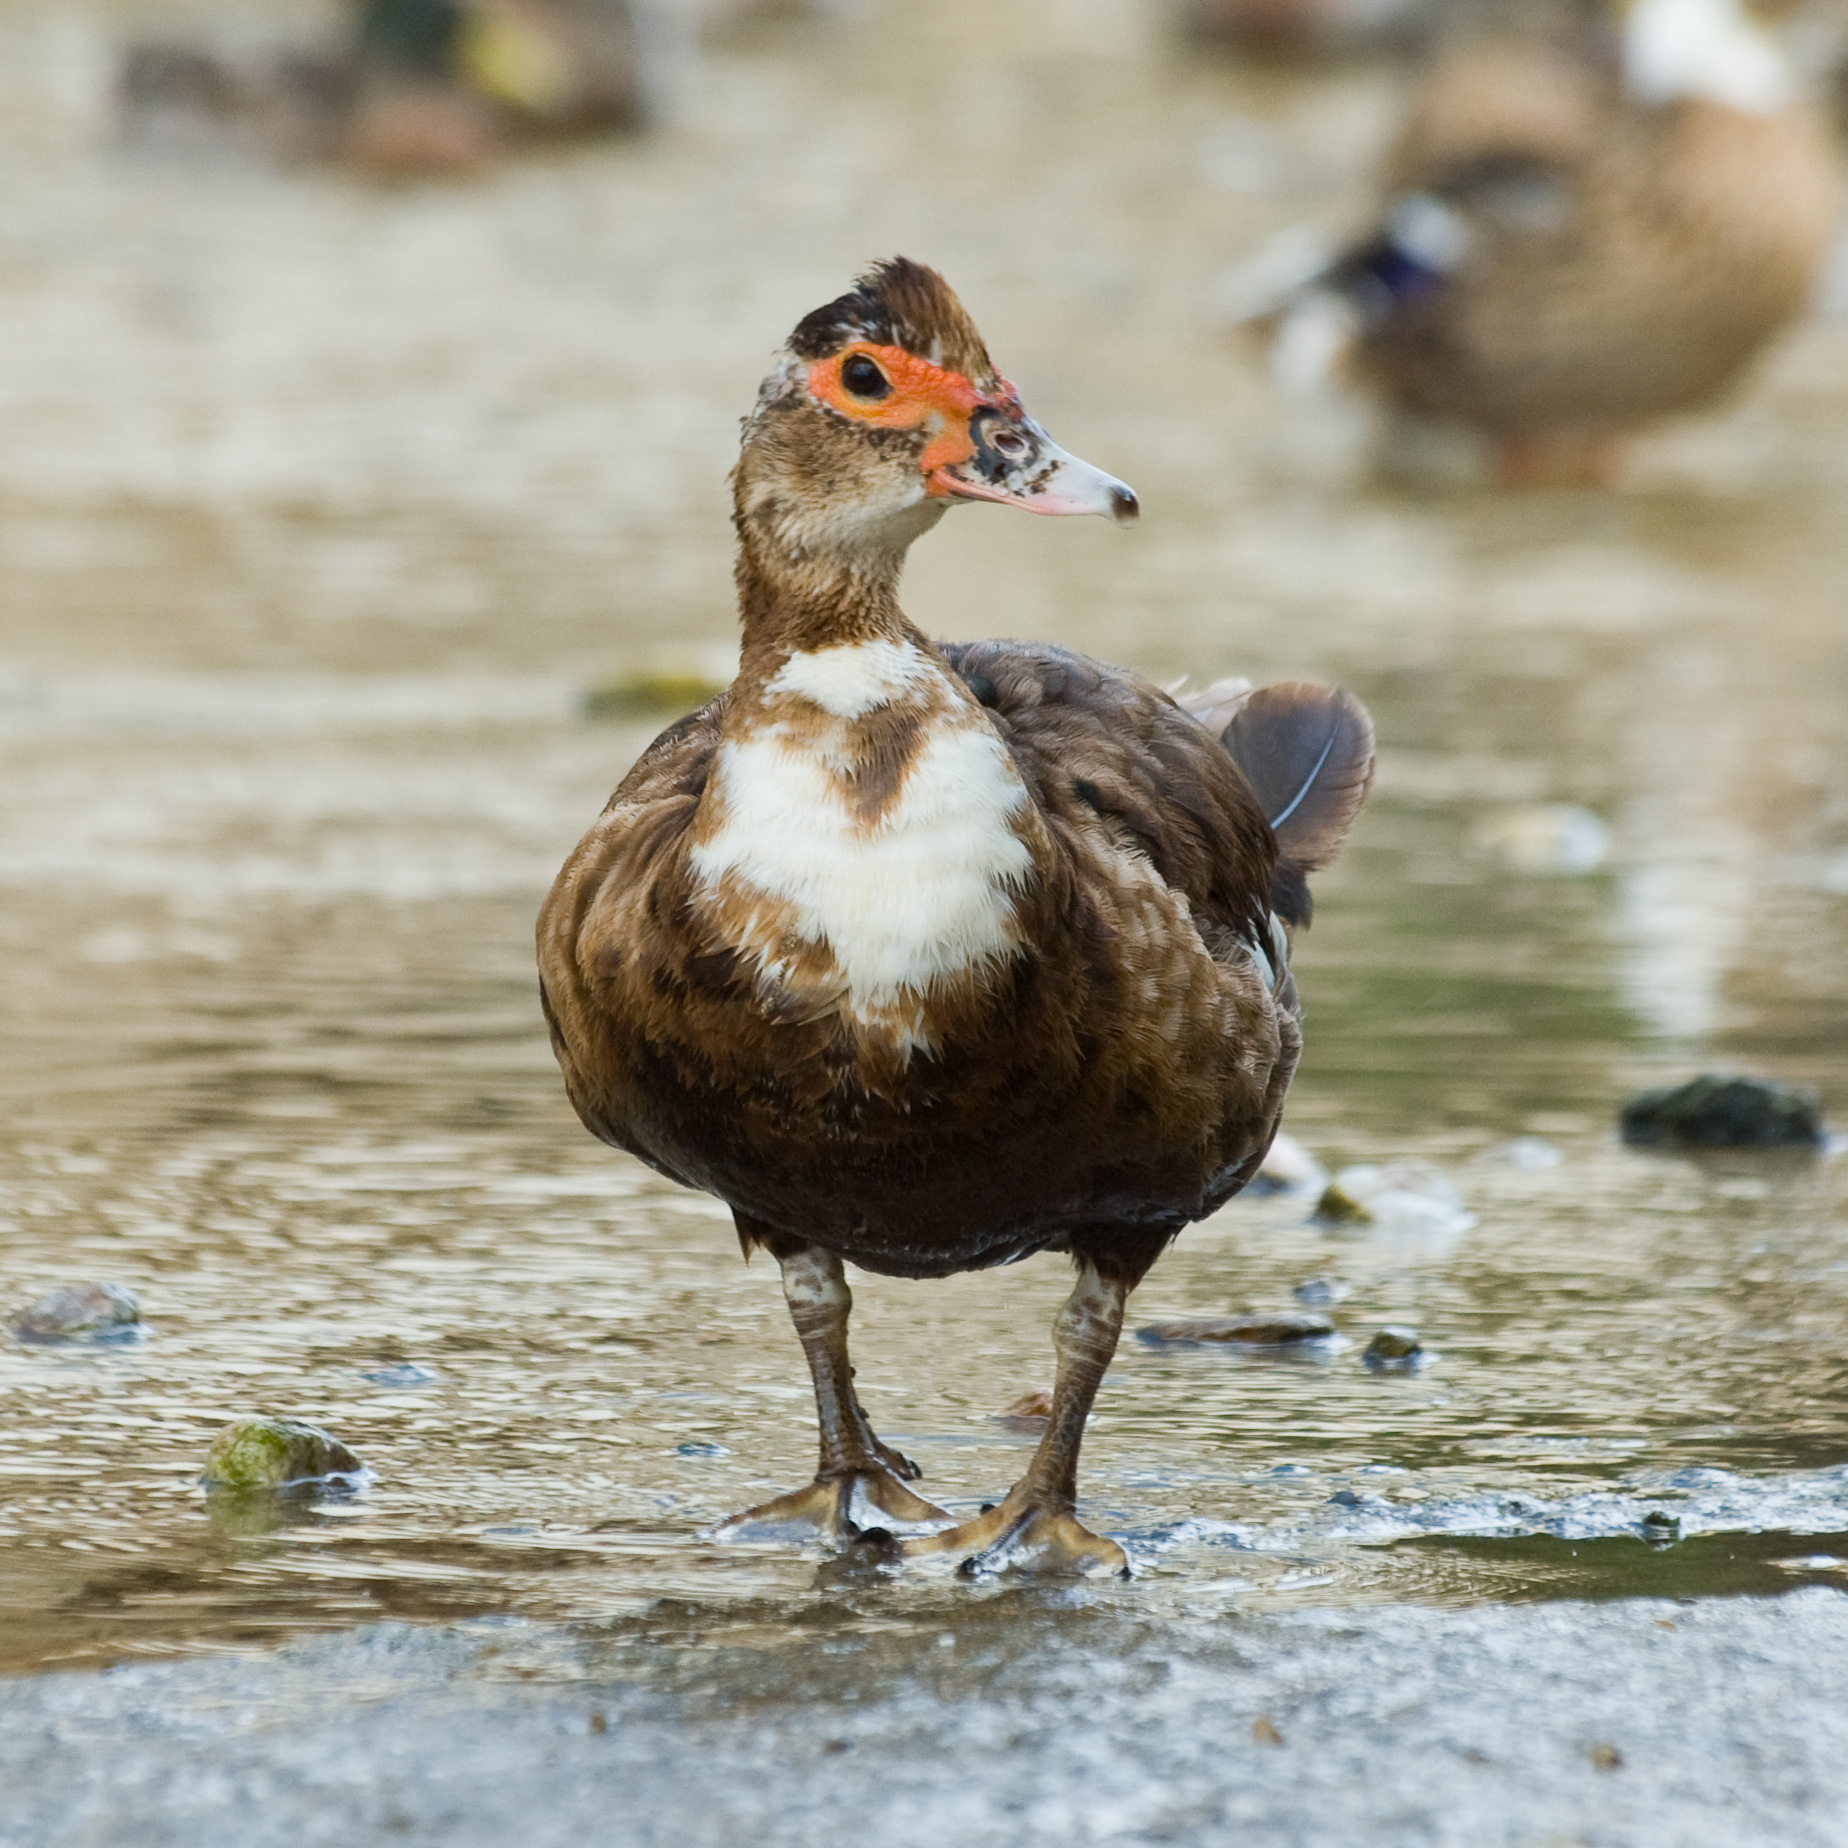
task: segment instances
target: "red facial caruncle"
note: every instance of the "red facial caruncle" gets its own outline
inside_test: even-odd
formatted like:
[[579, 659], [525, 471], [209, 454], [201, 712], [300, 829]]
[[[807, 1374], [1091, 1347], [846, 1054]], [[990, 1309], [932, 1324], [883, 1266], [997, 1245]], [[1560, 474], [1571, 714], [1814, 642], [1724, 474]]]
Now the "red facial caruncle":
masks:
[[1004, 380], [997, 380], [995, 389], [982, 393], [961, 373], [934, 364], [897, 346], [857, 342], [833, 357], [813, 364], [807, 373], [810, 393], [834, 410], [862, 422], [892, 429], [937, 428], [919, 458], [928, 496], [940, 497], [958, 492], [942, 471], [973, 458], [977, 448], [972, 421], [980, 410], [991, 410], [1011, 419], [1023, 415], [1018, 392]]
[[807, 386], [815, 400], [855, 422], [887, 429], [924, 431], [928, 437], [918, 459], [928, 499], [959, 498], [998, 502], [1049, 515], [1099, 514], [1123, 523], [1136, 517], [1137, 499], [1123, 483], [1062, 450], [1025, 412], [1014, 386], [997, 376], [988, 390], [981, 390], [964, 375], [919, 357], [900, 346], [860, 341], [808, 367]]

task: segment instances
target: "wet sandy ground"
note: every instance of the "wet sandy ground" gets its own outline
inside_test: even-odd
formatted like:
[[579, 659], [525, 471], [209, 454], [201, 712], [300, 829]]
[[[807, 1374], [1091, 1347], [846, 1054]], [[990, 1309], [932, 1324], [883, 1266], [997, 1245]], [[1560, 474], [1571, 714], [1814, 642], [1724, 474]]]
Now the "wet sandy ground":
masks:
[[0, 1767], [14, 1839], [40, 1844], [407, 1844], [798, 1843], [837, 1833], [913, 1848], [941, 1842], [1214, 1843], [1245, 1836], [1290, 1848], [1363, 1841], [1387, 1848], [1705, 1848], [1718, 1843], [1834, 1848], [1848, 1799], [1848, 1595], [1811, 1589], [1781, 1599], [1308, 1613], [1181, 1627], [1087, 1607], [1081, 1595], [1000, 1594], [944, 1606], [933, 1625], [867, 1634], [842, 1623], [837, 1596], [714, 1622], [676, 1608], [594, 1635], [489, 1620], [446, 1631], [387, 1625], [252, 1660], [153, 1665], [0, 1685]]
[[[1563, 1599], [1793, 1593], [1699, 1608], [1718, 1653], [1624, 1605], [1672, 1671], [1655, 1760], [1562, 1781], [1526, 1839], [1681, 1841], [1677, 1788], [1800, 1815], [1806, 1777], [1827, 1792], [1820, 1632], [1848, 1560], [1848, 1162], [1661, 1159], [1614, 1146], [1614, 1108], [1637, 1085], [1717, 1065], [1805, 1080], [1848, 1117], [1847, 326], [1825, 312], [1782, 350], [1741, 405], [1651, 442], [1622, 494], [1526, 498], [1380, 486], [1353, 412], [1287, 404], [1211, 321], [1215, 276], [1281, 225], [1352, 220], [1397, 81], [1389, 71], [1262, 77], [1182, 54], [1133, 6], [968, 3], [734, 32], [687, 78], [678, 115], [655, 139], [532, 161], [475, 190], [375, 193], [327, 175], [125, 166], [102, 139], [101, 84], [119, 10], [0, 8], [0, 429], [0, 1309], [75, 1277], [119, 1278], [141, 1294], [149, 1338], [102, 1352], [0, 1351], [0, 1668], [16, 1673], [266, 1645], [385, 1618], [535, 1620], [517, 1634], [546, 1685], [607, 1645], [610, 1734], [591, 1740], [579, 1706], [472, 1671], [475, 1630], [316, 1640], [301, 1654], [12, 1685], [21, 1746], [7, 1784], [52, 1839], [151, 1841], [215, 1790], [234, 1792], [251, 1841], [353, 1819], [317, 1780], [369, 1723], [329, 1714], [389, 1659], [379, 1751], [442, 1757], [466, 1707], [472, 1762], [509, 1728], [506, 1791], [592, 1805], [584, 1752], [632, 1767], [617, 1708], [715, 1755], [712, 1779], [659, 1768], [660, 1815], [711, 1830], [786, 1740], [813, 1740], [805, 1668], [880, 1660], [877, 1733], [923, 1768], [970, 1745], [921, 1667], [965, 1621], [1044, 1732], [1047, 1801], [1075, 1777], [1090, 1677], [1196, 1650], [1235, 1721], [1176, 1728], [1131, 1688], [1114, 1712], [1140, 1741], [1170, 1726], [1178, 1780], [1306, 1831], [1318, 1816], [1286, 1695], [1308, 1649], [1358, 1705], [1326, 1760], [1330, 1806], [1481, 1699], [1498, 1769], [1404, 1759], [1464, 1816], [1527, 1816], [1526, 1719], [1566, 1756], [1590, 1749], [1576, 1704], [1629, 1618]], [[1476, 1221], [1442, 1238], [1331, 1236], [1292, 1198], [1239, 1203], [1183, 1239], [1136, 1300], [1133, 1319], [1293, 1307], [1297, 1283], [1340, 1277], [1342, 1345], [1310, 1365], [1125, 1346], [1086, 1446], [1089, 1517], [1127, 1541], [1143, 1576], [1071, 1606], [964, 1592], [928, 1572], [846, 1586], [797, 1552], [710, 1545], [706, 1525], [811, 1468], [808, 1398], [772, 1276], [740, 1265], [724, 1213], [594, 1146], [568, 1115], [536, 1015], [529, 922], [551, 872], [649, 732], [582, 718], [583, 689], [634, 667], [722, 664], [732, 631], [723, 474], [765, 358], [797, 316], [894, 248], [941, 264], [1043, 421], [1144, 496], [1135, 533], [965, 511], [918, 550], [907, 605], [935, 633], [1044, 635], [1168, 677], [1331, 675], [1369, 699], [1385, 743], [1380, 788], [1299, 958], [1310, 1044], [1290, 1126], [1327, 1164], [1411, 1153], [1448, 1170]], [[932, 1285], [858, 1281], [861, 1386], [952, 1505], [994, 1495], [1024, 1452], [990, 1415], [1047, 1376], [1058, 1264]], [[195, 1479], [212, 1431], [247, 1410], [313, 1416], [360, 1449], [376, 1478], [360, 1497], [265, 1512], [208, 1507]], [[1580, 878], [1511, 869], [1493, 845], [1536, 802], [1601, 816], [1610, 854]], [[744, 1628], [766, 1678], [757, 1722], [697, 1734], [740, 1657], [643, 1641]], [[1439, 1358], [1417, 1376], [1372, 1376], [1357, 1356], [1385, 1322], [1416, 1324]], [[87, 1705], [144, 1727], [107, 1785], [70, 1768], [97, 1762]], [[1403, 1655], [1451, 1674], [1395, 1707]], [[1545, 1169], [1496, 1158], [1520, 1134], [1559, 1151]], [[968, 1800], [1002, 1815], [1012, 1784], [990, 1766]], [[1679, 1545], [1644, 1544], [1653, 1509], [1680, 1517]], [[1144, 1745], [1097, 1759], [1135, 1790]], [[1253, 1707], [1291, 1743], [1252, 1754]]]

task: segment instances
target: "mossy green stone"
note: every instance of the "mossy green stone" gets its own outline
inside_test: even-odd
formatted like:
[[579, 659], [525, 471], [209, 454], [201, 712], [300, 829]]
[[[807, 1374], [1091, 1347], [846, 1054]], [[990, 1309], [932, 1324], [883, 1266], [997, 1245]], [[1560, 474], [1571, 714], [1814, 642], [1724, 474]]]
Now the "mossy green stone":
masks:
[[1374, 1368], [1412, 1368], [1426, 1358], [1423, 1345], [1416, 1331], [1402, 1327], [1384, 1327], [1374, 1335], [1363, 1355], [1363, 1362]]
[[1314, 1214], [1315, 1219], [1329, 1223], [1374, 1223], [1375, 1215], [1366, 1205], [1355, 1199], [1336, 1182], [1331, 1181], [1320, 1196]]
[[586, 717], [595, 720], [616, 720], [692, 712], [702, 707], [726, 689], [722, 685], [696, 673], [642, 671], [594, 686], [584, 695], [583, 710]]
[[364, 1464], [350, 1449], [326, 1431], [306, 1421], [280, 1417], [242, 1419], [219, 1433], [209, 1449], [203, 1478], [208, 1487], [244, 1492], [274, 1490], [296, 1483], [359, 1472]]

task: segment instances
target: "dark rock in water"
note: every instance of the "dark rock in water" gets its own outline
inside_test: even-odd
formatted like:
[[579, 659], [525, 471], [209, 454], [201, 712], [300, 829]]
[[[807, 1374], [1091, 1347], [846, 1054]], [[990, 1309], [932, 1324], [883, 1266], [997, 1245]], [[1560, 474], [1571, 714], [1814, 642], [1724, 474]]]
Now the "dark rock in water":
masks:
[[1385, 1327], [1376, 1333], [1362, 1356], [1365, 1365], [1376, 1371], [1412, 1371], [1424, 1365], [1429, 1357], [1416, 1331], [1402, 1327]]
[[1665, 1511], [1653, 1510], [1644, 1516], [1641, 1523], [1642, 1537], [1653, 1546], [1667, 1546], [1680, 1538], [1681, 1526], [1679, 1517]]
[[202, 1479], [208, 1488], [238, 1492], [275, 1491], [326, 1480], [358, 1477], [365, 1467], [356, 1454], [326, 1431], [308, 1422], [284, 1417], [242, 1419], [220, 1432], [211, 1445]]
[[1325, 1341], [1336, 1335], [1333, 1323], [1323, 1316], [1287, 1314], [1269, 1317], [1226, 1317], [1202, 1318], [1150, 1325], [1137, 1331], [1138, 1339], [1150, 1345], [1227, 1345], [1250, 1349], [1268, 1349]]
[[121, 1285], [87, 1283], [61, 1287], [42, 1297], [12, 1323], [13, 1332], [19, 1341], [32, 1345], [133, 1340], [143, 1333], [137, 1300], [132, 1292]]
[[1704, 1074], [1683, 1085], [1641, 1094], [1625, 1105], [1619, 1117], [1622, 1141], [1633, 1146], [1678, 1146], [1713, 1148], [1789, 1146], [1817, 1147], [1825, 1140], [1818, 1099], [1807, 1090], [1766, 1080]]

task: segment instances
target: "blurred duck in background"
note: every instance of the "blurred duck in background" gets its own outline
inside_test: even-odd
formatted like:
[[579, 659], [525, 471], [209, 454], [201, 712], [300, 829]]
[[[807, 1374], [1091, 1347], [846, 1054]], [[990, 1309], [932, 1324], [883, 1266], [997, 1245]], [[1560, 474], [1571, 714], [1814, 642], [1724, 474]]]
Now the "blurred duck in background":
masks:
[[1184, 0], [1178, 14], [1182, 34], [1198, 43], [1225, 46], [1255, 60], [1284, 63], [1310, 62], [1385, 51], [1409, 52], [1427, 42], [1442, 0]]
[[290, 160], [339, 159], [382, 177], [467, 176], [484, 171], [522, 142], [634, 128], [643, 116], [644, 88], [640, 40], [629, 0], [362, 0], [346, 43], [321, 49], [237, 53], [170, 43], [141, 44], [127, 52], [119, 88], [125, 141], [142, 151], [229, 152]]
[[1343, 370], [1385, 403], [1404, 439], [1448, 425], [1486, 437], [1506, 485], [1603, 485], [1621, 464], [1627, 437], [1658, 420], [1713, 404], [1805, 306], [1832, 242], [1838, 209], [1838, 161], [1824, 121], [1804, 103], [1776, 40], [1735, 0], [1635, 0], [1616, 27], [1581, 25], [1550, 36], [1484, 38], [1441, 55], [1419, 86], [1384, 169], [1385, 206], [1371, 232], [1344, 253], [1268, 279], [1269, 299], [1250, 300], [1244, 318], [1270, 327], [1273, 367], [1285, 385], [1304, 390]]
[[636, 126], [643, 110], [636, 25], [625, 0], [365, 0], [358, 19], [359, 87], [343, 150], [349, 161], [384, 176], [474, 170], [490, 164], [517, 140], [603, 132]]

